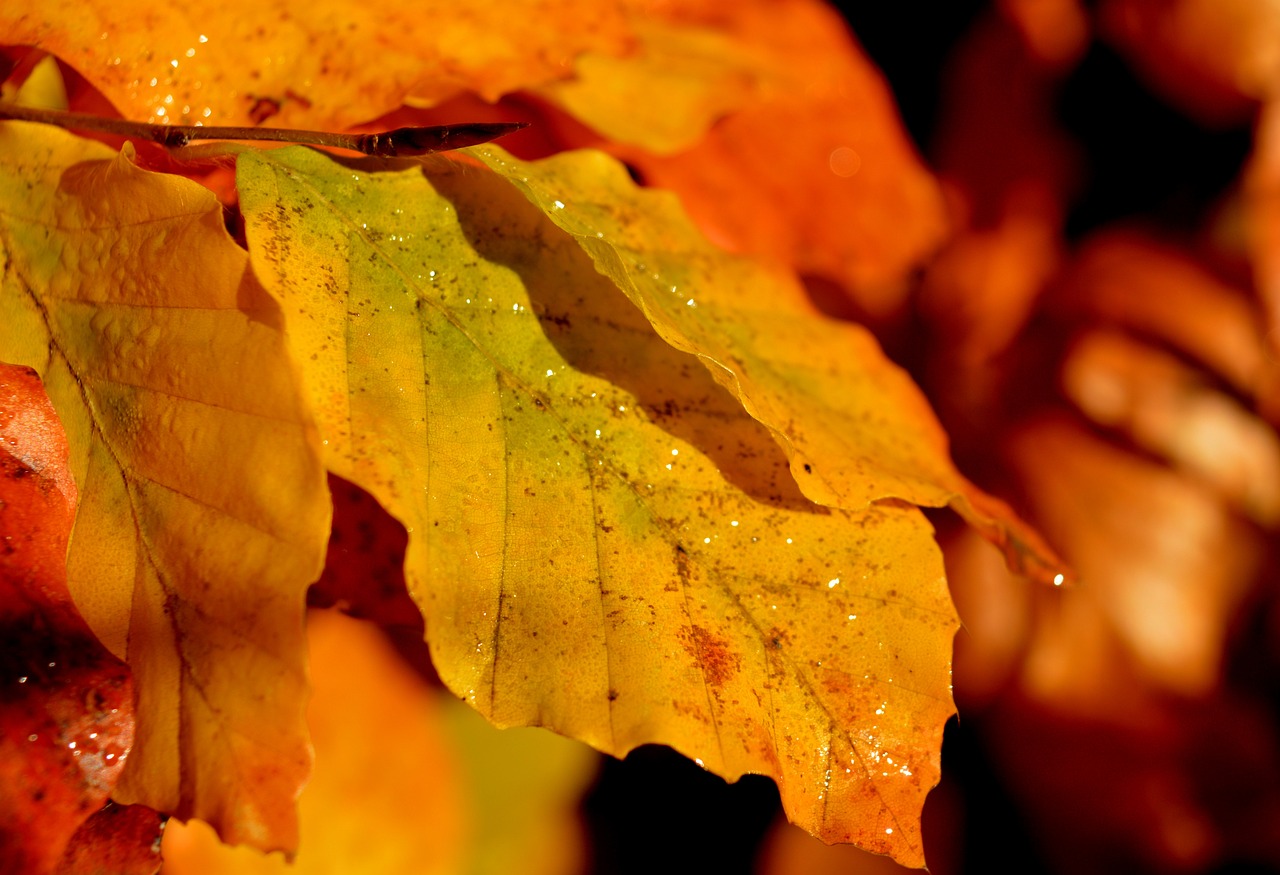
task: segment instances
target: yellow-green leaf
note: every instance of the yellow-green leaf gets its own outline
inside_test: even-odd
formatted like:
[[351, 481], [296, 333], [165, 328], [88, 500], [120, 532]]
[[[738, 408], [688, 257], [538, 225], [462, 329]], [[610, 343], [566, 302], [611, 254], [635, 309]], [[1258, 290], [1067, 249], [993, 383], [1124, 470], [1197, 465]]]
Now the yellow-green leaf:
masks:
[[925, 507], [951, 504], [1005, 551], [1013, 568], [1050, 580], [1064, 568], [1036, 534], [1005, 507], [970, 484], [951, 464], [945, 435], [922, 393], [905, 373], [886, 358], [870, 333], [860, 326], [821, 317], [791, 274], [728, 254], [710, 244], [695, 230], [674, 195], [637, 188], [621, 166], [601, 153], [567, 153], [534, 163], [519, 161], [495, 146], [475, 152], [487, 165], [510, 180], [560, 228], [569, 233], [591, 257], [599, 272], [611, 279], [642, 310], [657, 332], [676, 348], [697, 356], [719, 383], [736, 396], [748, 412], [768, 428], [786, 452], [795, 479], [806, 496], [820, 504], [857, 510], [884, 498], [899, 498]]
[[212, 194], [189, 180], [147, 173], [103, 146], [46, 126], [0, 123], [0, 311], [0, 358], [38, 369], [68, 434], [72, 471], [82, 497], [67, 559], [71, 596], [96, 634], [132, 667], [138, 697], [136, 742], [114, 796], [184, 817], [198, 816], [215, 824], [228, 841], [291, 849], [295, 841], [293, 799], [308, 770], [302, 628], [305, 588], [322, 566], [329, 513], [315, 438], [278, 330], [279, 310], [247, 271], [247, 258], [224, 230], [222, 211]]
[[[925, 793], [936, 782], [942, 725], [953, 710], [949, 690], [950, 644], [956, 624], [931, 528], [916, 508], [893, 500], [852, 511], [816, 506], [797, 490], [778, 444], [694, 358], [666, 344], [578, 245], [501, 177], [475, 165], [442, 159], [383, 172], [296, 148], [242, 156], [238, 178], [253, 268], [284, 308], [288, 337], [317, 416], [331, 470], [369, 490], [409, 529], [406, 579], [424, 614], [433, 657], [444, 681], [498, 725], [542, 725], [619, 755], [648, 741], [669, 744], [730, 779], [750, 771], [775, 777], [790, 818], [830, 841], [852, 841], [916, 865], [923, 864], [918, 820]], [[580, 154], [584, 183], [606, 192], [616, 168]]]

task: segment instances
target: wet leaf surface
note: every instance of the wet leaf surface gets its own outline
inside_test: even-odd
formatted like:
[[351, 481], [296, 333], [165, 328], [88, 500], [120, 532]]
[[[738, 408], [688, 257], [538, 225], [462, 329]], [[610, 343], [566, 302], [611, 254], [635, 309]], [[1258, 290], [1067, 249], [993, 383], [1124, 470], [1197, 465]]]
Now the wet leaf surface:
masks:
[[[409, 531], [405, 576], [424, 614], [433, 657], [444, 683], [499, 725], [542, 725], [618, 755], [649, 741], [669, 744], [728, 778], [752, 771], [776, 777], [790, 817], [828, 840], [850, 840], [918, 866], [922, 860], [917, 820], [925, 791], [937, 781], [937, 743], [951, 709], [947, 665], [955, 623], [928, 524], [916, 508], [894, 501], [848, 510], [814, 505], [798, 490], [777, 443], [694, 357], [665, 342], [579, 245], [499, 175], [447, 159], [382, 173], [293, 148], [241, 159], [238, 177], [254, 269], [282, 305], [333, 472], [371, 492]], [[606, 191], [619, 168], [585, 154], [572, 159]]]
[[785, 451], [796, 482], [809, 500], [857, 511], [878, 500], [896, 498], [927, 507], [950, 504], [1004, 550], [1014, 568], [1046, 581], [1065, 570], [1049, 548], [1008, 509], [970, 484], [950, 463], [945, 435], [921, 392], [904, 372], [886, 358], [867, 329], [820, 316], [791, 274], [728, 254], [705, 241], [670, 194], [637, 189], [620, 167], [599, 153], [571, 153], [536, 163], [516, 161], [496, 147], [481, 147], [475, 154], [507, 178], [590, 255], [597, 270], [610, 279], [641, 309], [658, 334], [677, 349], [695, 355], [752, 416], [767, 427]]
[[145, 806], [137, 805], [125, 806], [110, 802], [91, 816], [72, 837], [57, 870], [57, 875], [154, 875], [161, 867], [160, 846], [164, 822], [157, 812]]
[[268, 123], [273, 126], [339, 129], [377, 117], [405, 103], [432, 105], [469, 90], [493, 101], [505, 93], [568, 75], [573, 58], [588, 46], [600, 52], [623, 51], [631, 40], [612, 5], [568, 0], [526, 0], [513, 4], [441, 4], [378, 8], [375, 13], [353, 0], [319, 0], [302, 10], [287, 0], [234, 0], [209, 8], [105, 2], [83, 3], [72, 16], [50, 6], [19, 0], [0, 11], [0, 27], [6, 43], [35, 45], [60, 57], [96, 85], [125, 118], [162, 123], [236, 125]]

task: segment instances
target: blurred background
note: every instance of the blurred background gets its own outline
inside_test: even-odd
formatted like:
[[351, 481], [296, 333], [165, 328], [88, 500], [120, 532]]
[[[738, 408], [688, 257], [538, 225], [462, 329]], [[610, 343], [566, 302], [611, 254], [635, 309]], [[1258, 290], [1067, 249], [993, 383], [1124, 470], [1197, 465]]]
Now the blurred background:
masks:
[[[844, 3], [840, 9], [867, 55], [882, 72], [913, 143], [942, 184], [952, 232], [892, 303], [808, 276], [813, 299], [830, 314], [871, 324], [892, 358], [910, 369], [940, 413], [962, 471], [1017, 505], [1078, 570], [1084, 583], [1071, 592], [1042, 592], [1008, 576], [994, 551], [944, 513], [935, 514], [964, 628], [957, 637], [954, 684], [960, 715], [948, 727], [943, 750], [944, 779], [924, 810], [927, 860], [938, 875], [994, 871], [1243, 873], [1280, 871], [1280, 625], [1274, 532], [1280, 515], [1280, 449], [1275, 388], [1280, 136], [1273, 104], [1280, 86], [1280, 3], [1179, 0], [1027, 0], [907, 3]], [[906, 871], [850, 848], [827, 848], [781, 822], [772, 783], [750, 777], [731, 787], [667, 751], [644, 748], [623, 762], [607, 761], [585, 804], [594, 873], [653, 872], [673, 865], [719, 872], [800, 873]]]

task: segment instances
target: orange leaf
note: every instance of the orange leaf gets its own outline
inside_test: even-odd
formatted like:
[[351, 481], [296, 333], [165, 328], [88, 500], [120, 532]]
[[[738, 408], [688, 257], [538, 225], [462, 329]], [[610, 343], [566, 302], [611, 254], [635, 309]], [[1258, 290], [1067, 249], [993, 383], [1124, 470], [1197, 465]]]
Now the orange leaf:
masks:
[[[736, 98], [706, 135], [677, 154], [662, 154], [670, 145], [632, 136], [601, 113], [586, 113], [580, 103], [567, 105], [584, 122], [619, 142], [611, 150], [639, 168], [648, 184], [676, 191], [693, 219], [713, 241], [728, 248], [784, 262], [803, 275], [816, 275], [841, 284], [866, 312], [880, 318], [897, 312], [904, 302], [908, 275], [942, 240], [948, 229], [939, 190], [901, 127], [892, 98], [879, 73], [860, 51], [837, 12], [816, 0], [789, 0], [783, 3], [754, 1], [733, 4], [665, 5], [642, 13], [663, 22], [664, 32], [728, 35], [736, 51], [738, 75], [750, 77], [749, 101]], [[627, 103], [627, 110], [641, 117], [668, 111], [657, 87], [650, 100]], [[600, 106], [607, 111], [611, 79], [595, 81]], [[726, 77], [725, 66], [715, 65], [711, 76]]]
[[47, 4], [16, 0], [0, 9], [0, 29], [7, 43], [35, 45], [60, 57], [105, 93], [125, 117], [146, 121], [238, 125], [266, 122], [285, 127], [341, 128], [380, 116], [406, 102], [431, 105], [468, 90], [488, 99], [567, 75], [569, 60], [589, 46], [599, 51], [619, 51], [627, 45], [627, 35], [612, 5], [576, 0], [522, 0], [512, 3], [386, 5], [373, 10], [356, 0], [315, 0], [302, 9], [288, 0], [231, 0], [208, 7], [105, 0], [80, 4], [73, 15]]
[[1256, 0], [1107, 0], [1101, 4], [1098, 14], [1101, 33], [1119, 48], [1159, 92], [1210, 123], [1234, 122], [1246, 118], [1258, 101], [1280, 98], [1280, 69], [1274, 47], [1280, 38], [1280, 5]]
[[59, 865], [56, 875], [154, 875], [161, 866], [160, 843], [165, 824], [156, 811], [141, 805], [125, 806], [109, 803], [89, 818], [73, 836]]
[[73, 605], [66, 584], [65, 557], [77, 495], [68, 470], [66, 438], [36, 375], [26, 368], [0, 364], [0, 626], [4, 645], [0, 652], [0, 682], [6, 690], [0, 698], [0, 783], [7, 789], [0, 797], [0, 871], [28, 875], [53, 872], [73, 835], [111, 792], [133, 741], [132, 692], [128, 668], [99, 645]]

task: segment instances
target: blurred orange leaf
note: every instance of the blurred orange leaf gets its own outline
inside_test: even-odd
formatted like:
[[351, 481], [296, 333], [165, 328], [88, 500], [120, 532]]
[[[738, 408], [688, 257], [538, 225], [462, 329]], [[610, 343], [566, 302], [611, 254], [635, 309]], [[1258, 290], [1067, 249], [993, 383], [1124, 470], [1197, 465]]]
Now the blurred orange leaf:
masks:
[[618, 124], [619, 106], [609, 104], [610, 80], [582, 71], [577, 82], [554, 88], [593, 89], [598, 96], [590, 109], [582, 100], [564, 103], [580, 120], [615, 142], [606, 147], [638, 168], [648, 184], [677, 192], [690, 215], [713, 241], [730, 249], [781, 261], [803, 275], [814, 275], [841, 284], [866, 314], [881, 318], [897, 314], [905, 299], [908, 276], [944, 239], [948, 225], [937, 183], [921, 163], [899, 121], [889, 90], [835, 11], [817, 0], [788, 0], [782, 3], [753, 1], [733, 4], [640, 4], [638, 15], [661, 23], [640, 34], [640, 53], [660, 50], [654, 34], [680, 34], [682, 39], [730, 39], [734, 57], [698, 75], [707, 89], [733, 72], [729, 90], [717, 89], [719, 105], [704, 101], [701, 106], [724, 114], [698, 141], [674, 152], [680, 143], [632, 132], [661, 126], [634, 121], [669, 112], [663, 99], [629, 101], [624, 105], [634, 118]]
[[[593, 773], [595, 756], [583, 747], [538, 730], [498, 731], [478, 718], [459, 723], [457, 712], [470, 710], [423, 681], [402, 660], [375, 627], [326, 611], [312, 611], [308, 616], [309, 660], [314, 693], [307, 712], [316, 754], [314, 774], [298, 800], [302, 847], [291, 864], [281, 855], [225, 846], [204, 823], [168, 823], [163, 846], [165, 875], [190, 875], [360, 872], [366, 875], [388, 875], [468, 872], [483, 875], [514, 871], [486, 861], [493, 855], [524, 872], [566, 875], [581, 868], [582, 838], [573, 812], [584, 786]], [[487, 783], [472, 772], [496, 772]]]
[[1257, 102], [1280, 97], [1280, 59], [1274, 48], [1280, 36], [1280, 4], [1255, 0], [1107, 0], [1099, 5], [1098, 20], [1102, 34], [1124, 52], [1153, 87], [1191, 112], [1214, 124], [1246, 117]]

